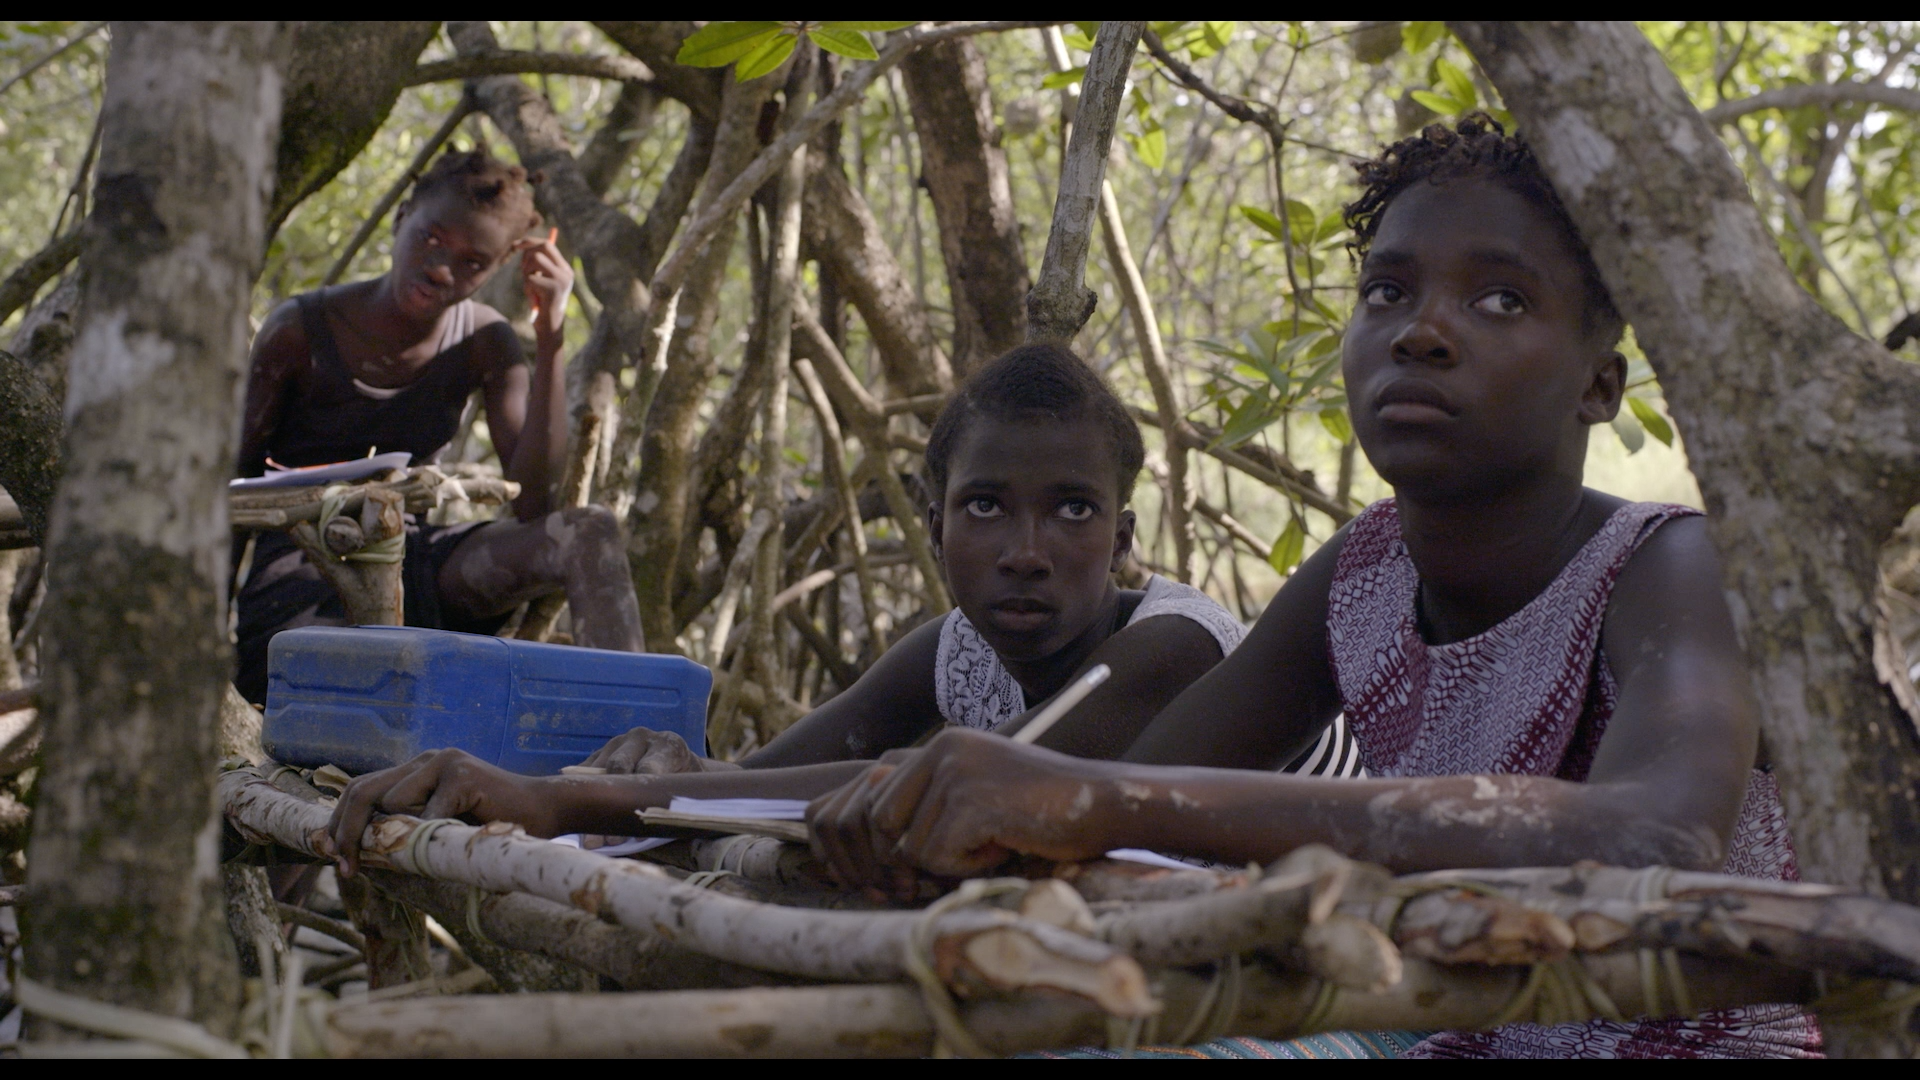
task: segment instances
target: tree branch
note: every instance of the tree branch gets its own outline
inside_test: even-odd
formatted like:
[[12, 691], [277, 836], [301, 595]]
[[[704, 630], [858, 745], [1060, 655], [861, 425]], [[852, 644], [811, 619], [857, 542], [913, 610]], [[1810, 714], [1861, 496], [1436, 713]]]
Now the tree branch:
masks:
[[43, 284], [60, 273], [78, 257], [83, 246], [83, 221], [28, 258], [0, 283], [0, 324], [29, 300]]
[[1084, 283], [1084, 270], [1112, 139], [1133, 56], [1145, 24], [1139, 21], [1108, 21], [1101, 24], [1083, 79], [1081, 100], [1062, 167], [1051, 226], [1040, 272], [1028, 297], [1027, 341], [1070, 341], [1091, 316], [1098, 299]]
[[1275, 138], [1284, 137], [1284, 128], [1271, 108], [1218, 90], [1211, 86], [1187, 65], [1173, 56], [1154, 32], [1148, 29], [1143, 35], [1143, 40], [1150, 54], [1165, 67], [1183, 84], [1201, 95], [1227, 115], [1241, 122], [1257, 124]]
[[547, 52], [500, 50], [491, 52], [468, 54], [418, 65], [407, 78], [406, 86], [500, 75], [535, 74], [568, 75], [622, 81], [652, 81], [653, 74], [646, 64], [630, 56], [605, 56]]
[[1710, 125], [1723, 126], [1752, 113], [1773, 109], [1788, 110], [1810, 106], [1852, 103], [1875, 105], [1906, 112], [1920, 113], [1920, 90], [1890, 86], [1868, 82], [1845, 82], [1839, 83], [1782, 87], [1720, 104], [1706, 110], [1702, 114]]
[[66, 41], [31, 63], [0, 85], [0, 95], [4, 93], [18, 83], [23, 81], [107, 25], [105, 21], [89, 23]]
[[[1103, 181], [1100, 187], [1100, 215], [1105, 243], [1114, 274], [1123, 288], [1126, 307], [1131, 317], [1140, 360], [1160, 415], [1174, 418], [1185, 414], [1175, 376], [1164, 347], [1148, 289], [1130, 250], [1118, 202], [1110, 183]], [[1197, 583], [1196, 536], [1193, 519], [1198, 491], [1189, 476], [1188, 447], [1177, 436], [1165, 439], [1167, 526], [1173, 537], [1175, 579], [1185, 584]]]
[[1248, 527], [1230, 514], [1202, 499], [1197, 499], [1194, 506], [1197, 512], [1223, 529], [1233, 538], [1245, 545], [1253, 554], [1264, 559], [1270, 555], [1273, 546], [1271, 542], [1264, 541]]
[[[1181, 420], [1178, 426], [1179, 438], [1189, 447], [1203, 452], [1249, 476], [1300, 501], [1304, 505], [1328, 515], [1338, 526], [1352, 519], [1353, 511], [1321, 490], [1310, 473], [1303, 472], [1278, 455], [1251, 444], [1230, 448], [1217, 446], [1218, 433], [1188, 420]], [[1159, 412], [1129, 405], [1128, 412], [1140, 423], [1166, 430]]]
[[762, 152], [688, 225], [680, 242], [655, 273], [652, 292], [661, 300], [680, 284], [693, 261], [726, 217], [735, 211], [785, 163], [793, 150], [807, 142], [862, 95], [873, 82], [920, 47], [936, 42], [977, 34], [1048, 25], [1041, 21], [1003, 21], [949, 24], [924, 30], [909, 30], [891, 38], [877, 60], [853, 69], [827, 95]]

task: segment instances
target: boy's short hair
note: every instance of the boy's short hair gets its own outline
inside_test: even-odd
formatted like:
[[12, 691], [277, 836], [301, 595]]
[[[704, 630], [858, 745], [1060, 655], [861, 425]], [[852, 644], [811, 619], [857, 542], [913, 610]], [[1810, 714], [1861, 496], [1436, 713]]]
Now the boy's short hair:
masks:
[[1530, 148], [1519, 137], [1507, 135], [1502, 125], [1486, 113], [1477, 111], [1466, 114], [1452, 128], [1436, 122], [1415, 135], [1386, 146], [1378, 157], [1355, 164], [1364, 191], [1342, 211], [1354, 239], [1347, 245], [1356, 262], [1363, 261], [1387, 207], [1403, 191], [1420, 180], [1435, 184], [1464, 177], [1487, 177], [1535, 203], [1561, 225], [1572, 240], [1581, 266], [1584, 291], [1583, 329], [1611, 345], [1618, 341], [1626, 325], [1617, 311], [1582, 238]]
[[534, 209], [531, 184], [540, 180], [537, 175], [530, 177], [525, 169], [494, 157], [483, 142], [465, 151], [450, 149], [437, 158], [415, 181], [408, 197], [410, 204], [442, 191], [459, 194], [471, 207], [505, 222], [518, 233], [539, 226], [543, 217]]
[[1144, 460], [1144, 447], [1138, 425], [1104, 379], [1070, 350], [1058, 344], [1021, 345], [980, 368], [959, 388], [940, 413], [932, 429], [925, 455], [930, 492], [935, 500], [943, 503], [952, 453], [971, 421], [978, 415], [1013, 421], [1043, 416], [1062, 422], [1090, 419], [1104, 430], [1113, 456], [1121, 506], [1127, 505]]

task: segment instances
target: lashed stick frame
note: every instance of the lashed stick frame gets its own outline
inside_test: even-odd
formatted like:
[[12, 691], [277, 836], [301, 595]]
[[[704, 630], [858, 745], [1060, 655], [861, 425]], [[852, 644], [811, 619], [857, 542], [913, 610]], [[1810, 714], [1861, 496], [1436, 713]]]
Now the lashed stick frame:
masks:
[[[1015, 907], [973, 906], [933, 914], [916, 910], [827, 910], [754, 900], [735, 893], [818, 904], [822, 885], [803, 848], [752, 836], [695, 844], [682, 869], [596, 855], [524, 836], [517, 828], [393, 817], [376, 820], [363, 839], [376, 882], [448, 922], [467, 895], [460, 921], [496, 946], [532, 950], [648, 992], [342, 1003], [329, 1014], [328, 1051], [337, 1055], [459, 1055], [920, 1056], [935, 1050], [942, 1007], [989, 1053], [1129, 1040], [1190, 1040], [1227, 1034], [1284, 1037], [1341, 1029], [1478, 1029], [1505, 1023], [1684, 1015], [1754, 1003], [1802, 1003], [1905, 1024], [1920, 979], [1920, 909], [1820, 886], [1664, 870], [1597, 867], [1452, 872], [1402, 877], [1310, 847], [1261, 872], [1174, 871], [1107, 862], [1050, 866], [1052, 876], [1011, 885]], [[279, 790], [254, 769], [225, 773], [219, 789], [228, 820], [246, 839], [314, 856], [330, 810]], [[926, 963], [958, 1006], [944, 1006], [910, 981], [916, 934]], [[731, 871], [737, 888], [700, 888], [679, 876], [687, 868]]]
[[326, 486], [311, 486], [242, 490], [229, 494], [230, 524], [234, 530], [286, 530], [321, 574], [339, 593], [351, 622], [360, 625], [401, 625], [404, 601], [400, 563], [355, 561], [344, 558], [402, 533], [404, 513], [426, 513], [452, 498], [484, 505], [502, 505], [519, 496], [520, 484], [494, 477], [454, 475], [433, 466], [391, 471], [381, 477], [347, 486], [333, 523], [320, 523]]

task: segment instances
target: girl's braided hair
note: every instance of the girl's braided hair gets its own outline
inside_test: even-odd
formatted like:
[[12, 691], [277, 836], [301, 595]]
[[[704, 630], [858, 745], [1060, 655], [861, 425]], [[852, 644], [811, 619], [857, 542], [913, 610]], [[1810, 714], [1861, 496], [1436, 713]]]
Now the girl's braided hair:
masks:
[[1070, 349], [1050, 342], [1019, 346], [975, 371], [948, 401], [932, 427], [924, 456], [930, 492], [936, 501], [944, 501], [951, 458], [971, 420], [981, 415], [1004, 420], [1020, 420], [1043, 416], [1061, 422], [1088, 419], [1102, 429], [1111, 450], [1121, 504], [1128, 503], [1144, 461], [1144, 446], [1138, 425], [1106, 381]]
[[1355, 163], [1363, 191], [1343, 209], [1343, 217], [1353, 236], [1347, 247], [1356, 262], [1364, 261], [1388, 205], [1404, 191], [1421, 180], [1435, 185], [1464, 177], [1488, 178], [1529, 200], [1542, 209], [1565, 230], [1579, 259], [1585, 292], [1584, 321], [1586, 331], [1615, 343], [1625, 327], [1578, 231], [1529, 147], [1519, 137], [1507, 135], [1502, 125], [1484, 112], [1475, 111], [1462, 116], [1452, 128], [1438, 122], [1385, 148], [1378, 157]]
[[524, 168], [496, 159], [482, 142], [465, 151], [450, 149], [438, 157], [415, 181], [408, 200], [411, 204], [440, 191], [455, 193], [476, 209], [506, 223], [517, 231], [529, 230], [539, 225], [543, 217], [534, 209], [531, 184], [539, 181], [539, 175], [530, 176]]

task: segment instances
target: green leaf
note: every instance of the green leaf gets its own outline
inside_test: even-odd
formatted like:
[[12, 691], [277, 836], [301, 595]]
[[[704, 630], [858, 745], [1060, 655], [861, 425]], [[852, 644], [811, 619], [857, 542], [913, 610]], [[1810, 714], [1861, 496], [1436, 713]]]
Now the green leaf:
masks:
[[1323, 426], [1334, 439], [1343, 445], [1354, 438], [1350, 419], [1345, 408], [1322, 408], [1318, 415]]
[[875, 60], [880, 55], [862, 32], [850, 29], [838, 29], [822, 26], [807, 29], [808, 37], [823, 50], [841, 56], [857, 60]]
[[907, 28], [917, 25], [917, 21], [824, 21], [815, 25], [821, 28], [831, 30], [848, 30], [860, 32], [889, 32]]
[[1193, 53], [1195, 59], [1204, 59], [1225, 48], [1232, 38], [1237, 25], [1236, 20], [1204, 21], [1204, 42], [1208, 51], [1203, 55], [1195, 49]]
[[1068, 47], [1089, 53], [1093, 47], [1092, 32], [1066, 31], [1062, 36], [1064, 42]]
[[724, 21], [712, 23], [687, 38], [676, 55], [676, 62], [697, 67], [722, 67], [750, 53], [781, 31], [782, 23], [770, 21]]
[[1402, 39], [1405, 50], [1411, 54], [1417, 54], [1444, 38], [1448, 32], [1443, 21], [1409, 21], [1402, 28]]
[[748, 81], [768, 74], [779, 68], [796, 48], [798, 39], [796, 35], [782, 33], [772, 37], [740, 59], [735, 70], [735, 76], [738, 81]]
[[1281, 576], [1289, 575], [1300, 563], [1304, 555], [1305, 533], [1298, 518], [1293, 518], [1279, 537], [1275, 540], [1268, 557], [1268, 562]]
[[1158, 171], [1164, 166], [1166, 155], [1166, 134], [1157, 124], [1143, 135], [1126, 134], [1125, 138], [1143, 165], [1154, 171]]
[[1633, 416], [1622, 414], [1614, 418], [1611, 425], [1630, 455], [1637, 453], [1643, 447], [1645, 440], [1645, 432], [1640, 423]]
[[1251, 393], [1231, 413], [1219, 438], [1215, 440], [1213, 449], [1230, 448], [1248, 440], [1277, 419], [1270, 401], [1264, 393]]
[[1312, 208], [1306, 202], [1290, 198], [1285, 201], [1292, 240], [1297, 243], [1305, 243], [1314, 235], [1318, 218]]
[[1674, 434], [1668, 421], [1646, 401], [1636, 396], [1629, 396], [1626, 401], [1631, 411], [1646, 431], [1665, 445], [1672, 447]]
[[1254, 224], [1278, 241], [1285, 236], [1285, 227], [1279, 218], [1270, 212], [1260, 208], [1248, 205], [1238, 207], [1241, 214]]
[[1312, 233], [1311, 243], [1316, 246], [1329, 246], [1346, 232], [1346, 227], [1342, 212], [1337, 208], [1332, 210], [1320, 220]]
[[1461, 111], [1474, 108], [1478, 103], [1478, 92], [1471, 78], [1460, 68], [1444, 58], [1435, 60], [1435, 70], [1447, 95], [1457, 101], [1465, 103]]
[[1086, 69], [1083, 64], [1063, 72], [1056, 72], [1048, 75], [1041, 81], [1042, 88], [1050, 90], [1059, 89], [1078, 83], [1085, 77]]
[[1209, 58], [1225, 48], [1232, 37], [1236, 26], [1234, 21], [1164, 23], [1166, 30], [1156, 30], [1168, 50], [1174, 52], [1185, 51], [1189, 59], [1196, 61]]
[[1456, 115], [1466, 111], [1470, 106], [1450, 97], [1427, 91], [1415, 90], [1409, 94], [1415, 101], [1438, 114], [1445, 116]]
[[1195, 341], [1196, 345], [1205, 350], [1225, 358], [1236, 360], [1248, 364], [1256, 364], [1255, 358], [1247, 353], [1220, 342], [1207, 339], [1200, 339]]

